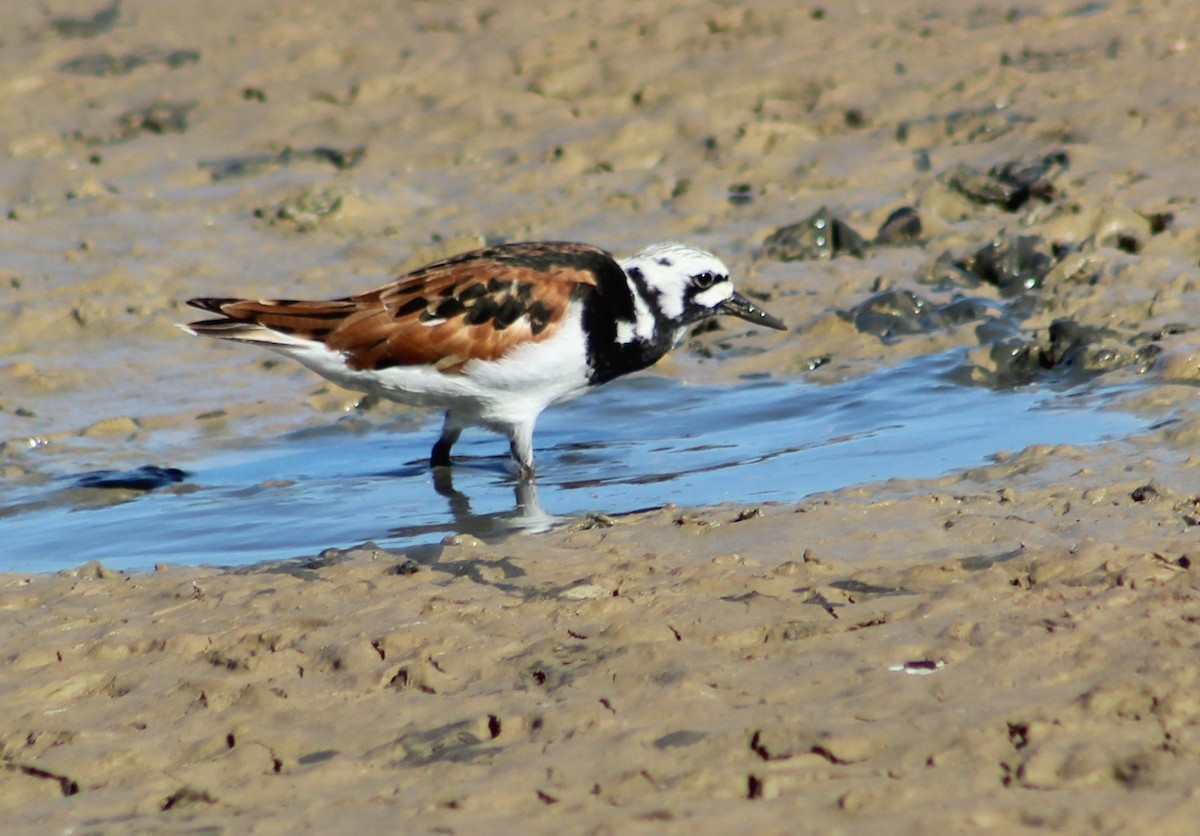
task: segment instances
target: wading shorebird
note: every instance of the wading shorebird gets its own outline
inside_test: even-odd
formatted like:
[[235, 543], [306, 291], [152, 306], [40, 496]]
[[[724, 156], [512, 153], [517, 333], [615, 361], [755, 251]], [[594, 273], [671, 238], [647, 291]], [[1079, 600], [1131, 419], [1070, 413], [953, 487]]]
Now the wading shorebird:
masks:
[[678, 243], [655, 244], [620, 262], [603, 249], [579, 243], [541, 242], [490, 246], [429, 264], [363, 294], [327, 301], [256, 300], [228, 298], [194, 298], [187, 303], [218, 316], [180, 327], [193, 334], [258, 345], [294, 359], [340, 386], [410, 405], [445, 410], [444, 425], [430, 458], [432, 467], [449, 466], [451, 449], [466, 426], [480, 426], [507, 436], [521, 479], [533, 478], [533, 430], [541, 411], [604, 383], [654, 364], [683, 339], [690, 326], [723, 313], [782, 331], [786, 325], [735, 291], [726, 266], [711, 252]]

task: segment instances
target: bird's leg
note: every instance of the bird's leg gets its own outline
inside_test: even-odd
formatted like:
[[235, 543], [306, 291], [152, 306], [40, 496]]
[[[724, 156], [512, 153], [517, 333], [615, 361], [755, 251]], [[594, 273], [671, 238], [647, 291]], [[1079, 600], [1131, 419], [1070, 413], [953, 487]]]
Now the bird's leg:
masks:
[[520, 426], [510, 429], [509, 436], [511, 454], [517, 465], [519, 482], [531, 482], [534, 477], [534, 466], [532, 440], [532, 426]]
[[447, 467], [451, 465], [450, 453], [452, 446], [458, 441], [463, 429], [463, 424], [454, 418], [451, 412], [446, 412], [443, 428], [439, 439], [433, 446], [430, 459], [430, 467]]

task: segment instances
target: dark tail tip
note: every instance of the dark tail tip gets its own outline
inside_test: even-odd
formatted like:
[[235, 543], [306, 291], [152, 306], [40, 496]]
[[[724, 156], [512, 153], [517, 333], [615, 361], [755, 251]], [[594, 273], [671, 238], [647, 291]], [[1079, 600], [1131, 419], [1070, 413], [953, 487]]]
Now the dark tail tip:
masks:
[[231, 304], [240, 300], [232, 298], [201, 297], [187, 300], [186, 304], [192, 307], [218, 314], [224, 314], [223, 307], [228, 304]]

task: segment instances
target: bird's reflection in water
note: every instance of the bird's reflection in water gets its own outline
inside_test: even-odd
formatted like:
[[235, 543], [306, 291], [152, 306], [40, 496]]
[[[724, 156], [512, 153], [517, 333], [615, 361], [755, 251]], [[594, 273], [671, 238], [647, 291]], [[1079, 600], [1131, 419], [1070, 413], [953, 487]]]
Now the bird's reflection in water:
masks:
[[410, 537], [414, 535], [439, 531], [472, 535], [484, 540], [512, 533], [540, 533], [568, 521], [569, 517], [561, 517], [550, 514], [540, 505], [536, 483], [532, 480], [517, 479], [513, 485], [515, 506], [509, 510], [486, 513], [476, 513], [472, 510], [470, 496], [454, 487], [453, 467], [437, 467], [432, 469], [434, 489], [448, 501], [449, 519], [441, 523], [399, 527], [390, 532], [390, 537]]

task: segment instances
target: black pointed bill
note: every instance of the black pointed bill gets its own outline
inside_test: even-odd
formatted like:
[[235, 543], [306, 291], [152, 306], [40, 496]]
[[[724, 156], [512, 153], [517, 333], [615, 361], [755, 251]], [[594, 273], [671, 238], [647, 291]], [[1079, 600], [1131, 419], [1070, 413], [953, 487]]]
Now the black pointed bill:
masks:
[[719, 313], [732, 315], [755, 324], [778, 330], [786, 330], [787, 326], [782, 321], [758, 307], [739, 293], [735, 291], [730, 298], [720, 304], [716, 309]]

